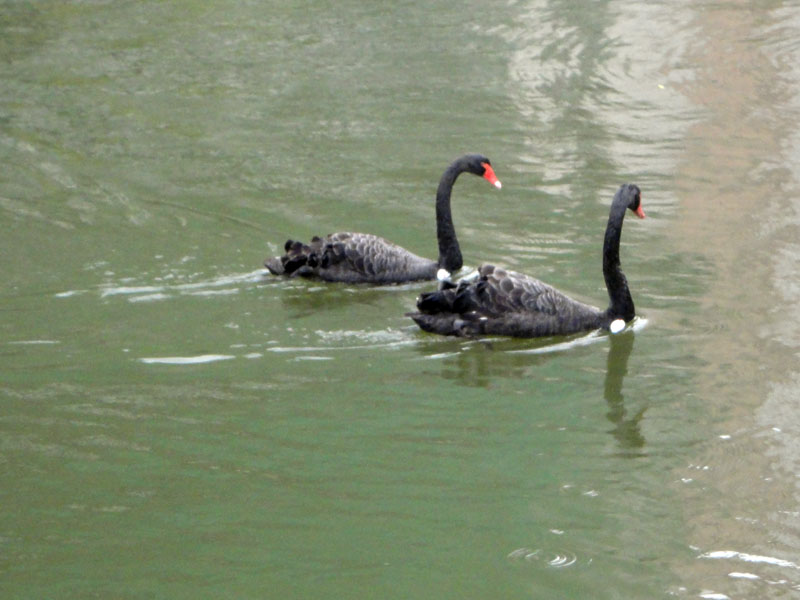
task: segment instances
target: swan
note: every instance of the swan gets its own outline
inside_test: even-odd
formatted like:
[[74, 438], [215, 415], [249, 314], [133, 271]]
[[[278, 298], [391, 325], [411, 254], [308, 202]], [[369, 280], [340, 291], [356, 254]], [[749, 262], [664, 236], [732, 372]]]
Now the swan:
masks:
[[532, 277], [490, 265], [482, 265], [478, 271], [478, 277], [470, 281], [462, 281], [457, 285], [444, 281], [440, 290], [422, 294], [417, 301], [418, 312], [407, 314], [425, 331], [444, 335], [473, 336], [486, 334], [527, 338], [571, 334], [600, 328], [616, 332], [635, 317], [635, 308], [619, 258], [619, 247], [623, 221], [627, 210], [631, 210], [640, 218], [645, 218], [639, 186], [624, 183], [616, 192], [611, 207], [603, 245], [603, 272], [610, 301], [608, 308], [604, 310], [576, 301], [550, 286]]
[[461, 268], [463, 261], [453, 223], [450, 202], [453, 185], [460, 174], [466, 172], [483, 177], [498, 188], [502, 187], [492, 167], [489, 159], [479, 154], [467, 154], [453, 161], [441, 176], [436, 195], [436, 217], [439, 260], [423, 258], [383, 238], [371, 234], [348, 232], [338, 232], [322, 237], [314, 236], [309, 245], [289, 239], [284, 245], [285, 255], [267, 259], [264, 264], [273, 275], [313, 277], [328, 281], [360, 283], [386, 284], [435, 279], [441, 268], [451, 273]]

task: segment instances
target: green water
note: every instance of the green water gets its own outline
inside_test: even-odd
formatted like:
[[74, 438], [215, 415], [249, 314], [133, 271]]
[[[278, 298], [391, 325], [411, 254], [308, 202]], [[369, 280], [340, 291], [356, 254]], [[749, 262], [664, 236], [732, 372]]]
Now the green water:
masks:
[[[0, 2], [0, 594], [4, 598], [787, 598], [800, 590], [798, 399], [800, 388], [800, 244], [799, 18], [791, 2], [643, 3], [528, 1], [508, 3]], [[468, 151], [489, 155], [504, 189], [465, 174], [455, 185], [452, 210], [467, 265], [491, 262], [529, 273], [595, 305], [606, 302], [599, 255], [611, 195], [622, 181], [640, 184], [648, 219], [626, 221], [621, 257], [640, 317], [635, 330], [613, 337], [478, 342], [423, 335], [405, 315], [428, 283], [380, 288], [273, 279], [260, 267], [286, 240], [346, 229], [380, 234], [423, 256], [436, 256], [433, 200], [439, 176], [452, 159]]]

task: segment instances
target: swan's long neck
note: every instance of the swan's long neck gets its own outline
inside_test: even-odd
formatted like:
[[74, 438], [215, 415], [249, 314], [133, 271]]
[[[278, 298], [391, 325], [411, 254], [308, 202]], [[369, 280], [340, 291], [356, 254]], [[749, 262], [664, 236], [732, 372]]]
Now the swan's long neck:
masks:
[[436, 212], [437, 236], [439, 251], [438, 265], [452, 273], [462, 267], [463, 261], [452, 218], [451, 207], [451, 192], [456, 179], [464, 169], [457, 160], [443, 173], [437, 190], [436, 201]]
[[603, 249], [603, 271], [610, 301], [609, 307], [606, 312], [611, 319], [621, 318], [627, 321], [631, 320], [635, 315], [634, 303], [629, 290], [626, 277], [621, 269], [619, 254], [619, 248], [623, 222], [627, 208], [626, 203], [618, 192], [612, 205], [606, 230]]

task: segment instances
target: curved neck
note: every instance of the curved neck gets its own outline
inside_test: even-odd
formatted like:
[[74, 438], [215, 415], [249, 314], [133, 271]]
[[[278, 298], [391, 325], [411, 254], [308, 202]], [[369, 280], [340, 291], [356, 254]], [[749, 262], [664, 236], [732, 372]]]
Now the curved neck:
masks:
[[627, 322], [635, 316], [635, 309], [625, 276], [621, 269], [619, 254], [619, 248], [623, 222], [627, 208], [625, 201], [617, 195], [612, 205], [606, 230], [603, 249], [603, 272], [609, 296], [610, 303], [606, 312], [611, 319], [622, 318]]
[[456, 271], [462, 267], [463, 261], [453, 223], [450, 203], [452, 189], [456, 179], [464, 169], [459, 160], [447, 167], [440, 180], [436, 196], [436, 212], [437, 236], [439, 251], [438, 266], [452, 272]]

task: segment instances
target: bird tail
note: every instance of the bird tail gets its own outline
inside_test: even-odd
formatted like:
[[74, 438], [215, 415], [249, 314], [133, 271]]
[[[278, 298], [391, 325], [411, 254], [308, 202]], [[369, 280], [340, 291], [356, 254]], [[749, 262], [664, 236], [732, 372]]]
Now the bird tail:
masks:
[[434, 315], [442, 313], [453, 312], [453, 301], [455, 297], [455, 292], [454, 288], [448, 288], [430, 292], [422, 293], [418, 298], [416, 304], [417, 308], [421, 313], [429, 315]]
[[285, 255], [269, 258], [264, 263], [267, 269], [274, 275], [280, 275], [293, 276], [310, 274], [321, 263], [322, 240], [315, 236], [309, 246], [301, 242], [289, 239], [284, 245]]

